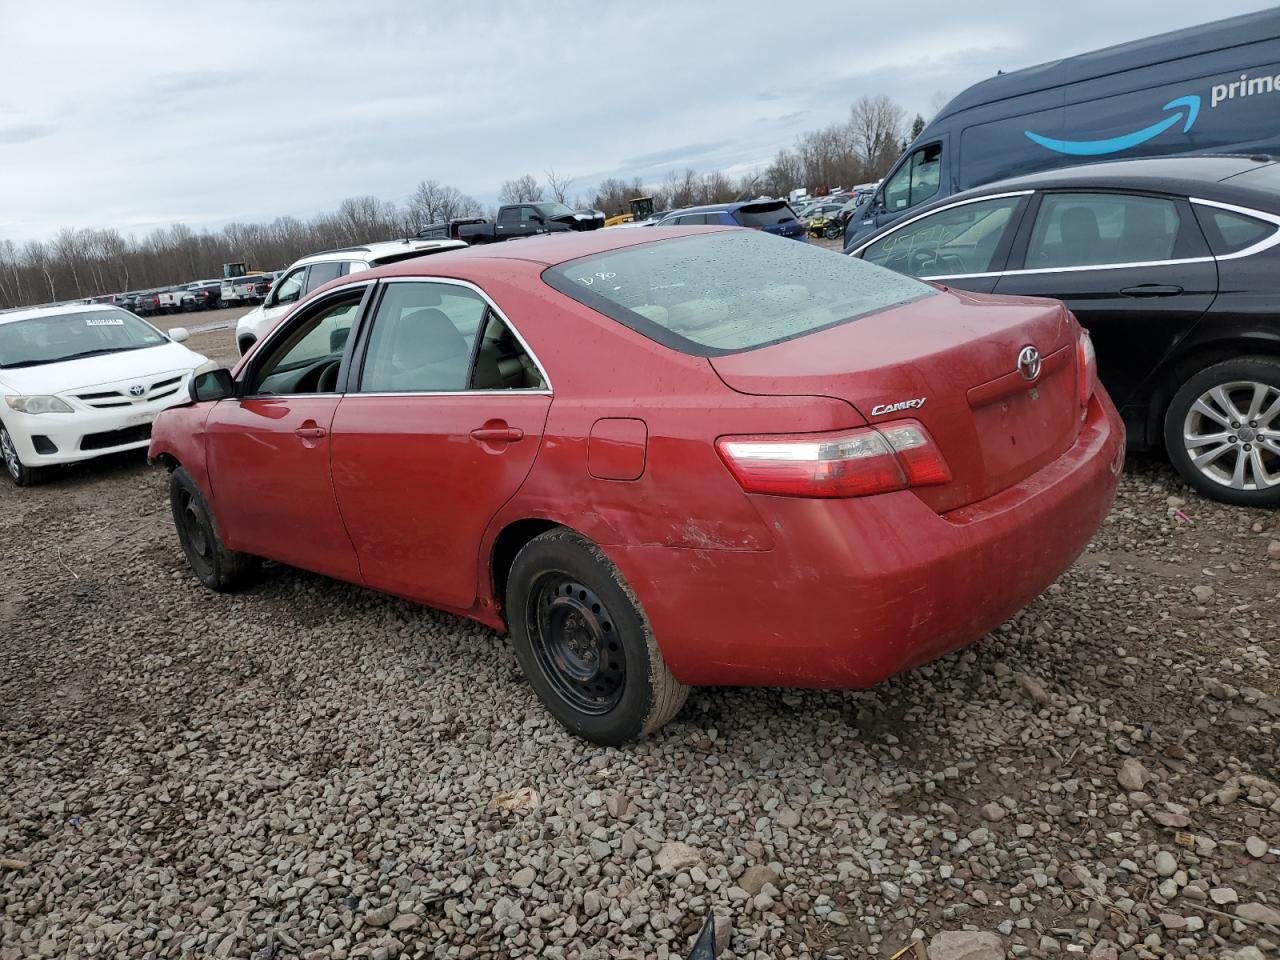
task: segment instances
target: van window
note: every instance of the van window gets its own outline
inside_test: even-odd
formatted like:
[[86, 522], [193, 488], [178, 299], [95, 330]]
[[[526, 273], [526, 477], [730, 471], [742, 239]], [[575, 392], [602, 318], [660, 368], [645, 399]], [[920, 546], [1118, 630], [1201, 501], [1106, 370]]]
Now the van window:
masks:
[[1027, 269], [1151, 262], [1169, 259], [1172, 255], [1180, 226], [1177, 208], [1170, 199], [1119, 194], [1060, 193], [1044, 195], [1027, 250], [1025, 265]]
[[1230, 211], [1193, 204], [1193, 208], [1202, 227], [1212, 252], [1218, 256], [1235, 253], [1254, 245], [1280, 229], [1274, 224]]
[[919, 204], [933, 197], [939, 192], [942, 149], [941, 143], [934, 143], [916, 150], [891, 178], [885, 187], [884, 196], [886, 211], [899, 212]]
[[992, 269], [992, 260], [1022, 198], [1015, 196], [963, 204], [925, 216], [870, 245], [862, 254], [862, 258], [895, 271], [919, 277], [983, 273]]

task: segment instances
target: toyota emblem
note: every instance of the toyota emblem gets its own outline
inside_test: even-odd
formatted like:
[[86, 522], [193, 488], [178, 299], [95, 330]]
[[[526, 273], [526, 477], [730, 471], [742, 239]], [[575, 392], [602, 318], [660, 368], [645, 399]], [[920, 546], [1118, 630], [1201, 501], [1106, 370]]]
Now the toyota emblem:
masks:
[[1020, 352], [1017, 358], [1017, 368], [1026, 381], [1035, 381], [1040, 374], [1042, 365], [1041, 356], [1037, 348], [1031, 345], [1026, 345]]
[[133, 385], [128, 388], [128, 392], [130, 396], [135, 398], [142, 397], [145, 392], [145, 387], [141, 385]]

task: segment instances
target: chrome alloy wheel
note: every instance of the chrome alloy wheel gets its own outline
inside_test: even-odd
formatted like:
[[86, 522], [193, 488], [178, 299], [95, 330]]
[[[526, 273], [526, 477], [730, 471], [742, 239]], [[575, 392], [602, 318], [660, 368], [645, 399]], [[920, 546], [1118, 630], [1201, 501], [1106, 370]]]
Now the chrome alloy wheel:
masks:
[[1238, 490], [1267, 490], [1280, 486], [1280, 389], [1269, 384], [1250, 381], [1232, 381], [1215, 386], [1202, 394], [1188, 410], [1183, 426], [1183, 442], [1190, 461], [1203, 475], [1216, 483]]
[[0, 454], [11, 476], [16, 480], [21, 476], [22, 468], [15, 446], [7, 429], [0, 427]]

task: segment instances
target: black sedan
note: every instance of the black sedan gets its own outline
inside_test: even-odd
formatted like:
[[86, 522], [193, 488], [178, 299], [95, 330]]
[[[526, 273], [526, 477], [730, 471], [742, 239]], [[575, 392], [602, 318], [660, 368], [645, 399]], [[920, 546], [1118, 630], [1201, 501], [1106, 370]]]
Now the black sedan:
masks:
[[1064, 301], [1092, 334], [1100, 377], [1124, 416], [1131, 448], [1164, 448], [1185, 481], [1207, 496], [1237, 505], [1280, 505], [1280, 164], [1271, 158], [1206, 156], [1101, 163], [1014, 178], [949, 196], [912, 217], [861, 239], [845, 251], [886, 267], [952, 287], [982, 292], [1050, 297]]

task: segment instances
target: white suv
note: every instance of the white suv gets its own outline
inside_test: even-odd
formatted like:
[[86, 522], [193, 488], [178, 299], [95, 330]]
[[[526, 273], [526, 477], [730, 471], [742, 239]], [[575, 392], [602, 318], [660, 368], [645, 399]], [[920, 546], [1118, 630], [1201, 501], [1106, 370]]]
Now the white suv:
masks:
[[236, 341], [239, 352], [242, 356], [259, 339], [300, 299], [324, 284], [341, 276], [425, 255], [466, 247], [466, 243], [455, 240], [428, 240], [406, 239], [331, 250], [307, 256], [297, 261], [281, 274], [262, 304], [239, 318], [236, 329]]

